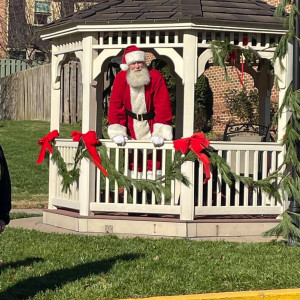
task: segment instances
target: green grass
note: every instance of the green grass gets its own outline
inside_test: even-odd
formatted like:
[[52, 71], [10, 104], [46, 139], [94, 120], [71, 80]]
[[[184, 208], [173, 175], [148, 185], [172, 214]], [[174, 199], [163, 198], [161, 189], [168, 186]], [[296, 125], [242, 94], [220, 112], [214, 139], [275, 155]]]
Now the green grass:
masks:
[[112, 236], [63, 235], [12, 228], [7, 228], [1, 236], [0, 243], [1, 272], [0, 283], [0, 299], [10, 300], [23, 299], [79, 299], [84, 300], [130, 298], [160, 295], [173, 295], [265, 289], [295, 288], [300, 286], [300, 261], [296, 259], [300, 254], [300, 247], [287, 247], [283, 244], [274, 242], [266, 243], [239, 243], [203, 241], [199, 242], [185, 239], [148, 239], [144, 238], [122, 239]]
[[41, 214], [32, 213], [22, 212], [11, 212], [10, 214], [10, 218], [11, 220], [15, 219], [26, 218], [35, 217], [42, 216], [42, 212]]
[[[2, 121], [0, 124], [0, 142], [5, 154], [7, 161], [11, 178], [12, 186], [12, 199], [15, 207], [44, 207], [48, 197], [48, 161], [46, 160], [41, 165], [36, 165], [36, 161], [40, 150], [40, 148], [37, 144], [40, 138], [44, 137], [50, 130], [49, 122], [37, 121]], [[62, 137], [69, 137], [71, 132], [74, 130], [81, 130], [79, 124], [70, 125], [62, 124], [60, 135]]]

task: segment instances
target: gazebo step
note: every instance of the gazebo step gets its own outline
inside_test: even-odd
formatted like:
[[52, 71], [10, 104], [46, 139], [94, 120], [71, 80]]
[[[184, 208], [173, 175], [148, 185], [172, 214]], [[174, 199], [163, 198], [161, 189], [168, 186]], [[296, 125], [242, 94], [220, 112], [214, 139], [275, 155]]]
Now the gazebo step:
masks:
[[199, 239], [226, 239], [242, 237], [247, 238], [261, 237], [264, 232], [278, 225], [279, 219], [260, 216], [253, 217], [240, 216], [240, 218], [210, 217], [208, 218], [202, 217], [192, 221], [179, 220], [176, 216], [169, 216], [153, 217], [145, 215], [135, 216], [129, 216], [126, 214], [103, 214], [86, 217], [82, 216], [77, 212], [62, 210], [45, 210], [43, 213], [43, 223], [71, 230], [75, 232], [101, 234], [114, 234], [122, 236], [136, 236], [159, 237], [183, 237]]

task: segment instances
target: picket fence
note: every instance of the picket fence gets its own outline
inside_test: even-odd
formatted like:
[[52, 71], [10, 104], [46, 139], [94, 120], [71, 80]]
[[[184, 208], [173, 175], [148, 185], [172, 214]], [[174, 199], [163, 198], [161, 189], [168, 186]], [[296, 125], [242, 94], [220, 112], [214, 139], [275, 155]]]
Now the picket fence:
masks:
[[[51, 64], [46, 64], [24, 70], [2, 78], [0, 78], [0, 120], [39, 120], [50, 121], [51, 83]], [[74, 123], [81, 120], [82, 104], [82, 85], [80, 65], [78, 62], [72, 61], [67, 63], [62, 67], [61, 76], [61, 120], [62, 123]]]
[[32, 66], [24, 61], [13, 59], [0, 59], [0, 78], [2, 78], [10, 75], [20, 71], [25, 70], [32, 67]]

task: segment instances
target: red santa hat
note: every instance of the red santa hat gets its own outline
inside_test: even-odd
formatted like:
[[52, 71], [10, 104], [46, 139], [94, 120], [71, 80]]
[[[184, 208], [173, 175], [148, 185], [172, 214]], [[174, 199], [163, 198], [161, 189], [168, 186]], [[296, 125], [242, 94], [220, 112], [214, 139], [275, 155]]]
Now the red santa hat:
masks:
[[130, 46], [128, 46], [124, 51], [122, 59], [122, 64], [120, 64], [121, 69], [125, 71], [128, 69], [128, 65], [135, 62], [145, 62], [145, 53], [139, 49], [139, 48], [134, 45]]

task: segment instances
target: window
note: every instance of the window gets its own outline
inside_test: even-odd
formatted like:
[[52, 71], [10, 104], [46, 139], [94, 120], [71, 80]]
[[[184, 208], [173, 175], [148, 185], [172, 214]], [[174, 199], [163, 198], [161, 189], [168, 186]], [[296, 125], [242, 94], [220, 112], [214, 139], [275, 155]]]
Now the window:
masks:
[[8, 52], [8, 57], [11, 59], [17, 59], [22, 60], [26, 59], [26, 51], [15, 51], [11, 50], [9, 51]]
[[37, 24], [43, 24], [41, 25], [47, 24], [51, 22], [51, 13], [50, 2], [40, 1], [36, 1], [35, 4], [35, 16], [34, 23]]

